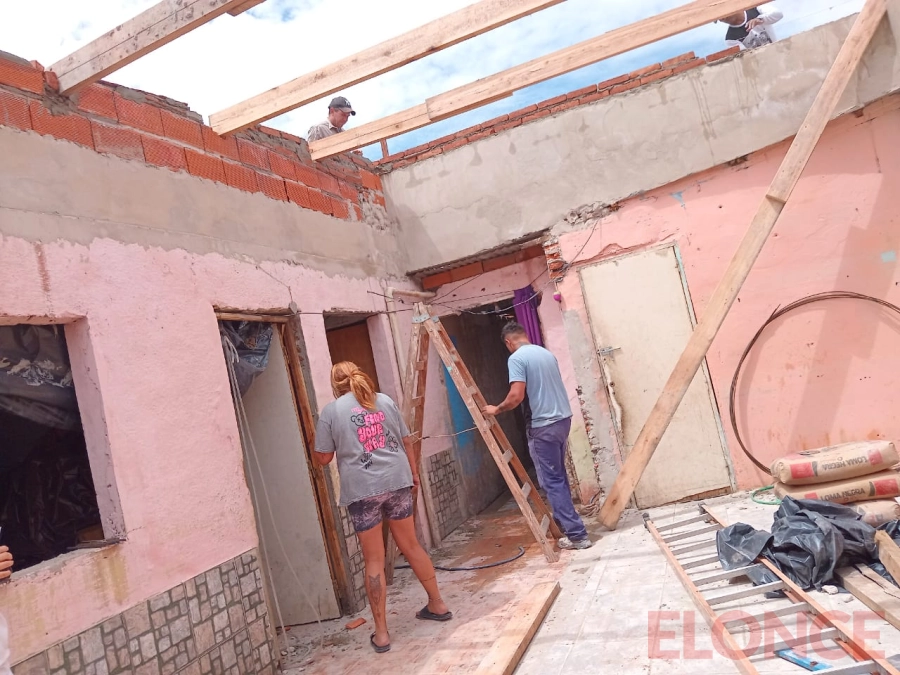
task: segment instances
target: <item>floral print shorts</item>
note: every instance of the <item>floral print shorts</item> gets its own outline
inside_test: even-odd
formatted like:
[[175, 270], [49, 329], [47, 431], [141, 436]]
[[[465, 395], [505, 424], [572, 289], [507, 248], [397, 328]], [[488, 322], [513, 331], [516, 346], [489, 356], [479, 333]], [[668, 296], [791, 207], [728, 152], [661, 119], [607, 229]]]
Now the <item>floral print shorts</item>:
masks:
[[366, 498], [352, 503], [347, 507], [351, 521], [356, 532], [366, 531], [380, 524], [383, 519], [394, 520], [400, 520], [410, 517], [413, 513], [412, 487], [408, 487]]

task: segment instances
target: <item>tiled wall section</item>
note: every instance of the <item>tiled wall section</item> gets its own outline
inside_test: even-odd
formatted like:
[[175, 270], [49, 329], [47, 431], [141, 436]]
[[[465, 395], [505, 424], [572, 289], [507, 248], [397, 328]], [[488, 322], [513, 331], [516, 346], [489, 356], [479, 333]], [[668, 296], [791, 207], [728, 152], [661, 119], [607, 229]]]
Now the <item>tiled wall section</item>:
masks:
[[261, 574], [257, 554], [254, 550], [223, 564], [51, 648], [45, 652], [13, 667], [14, 675], [243, 675], [252, 674], [273, 675], [277, 672], [276, 653], [271, 640]]
[[348, 613], [356, 613], [365, 608], [367, 604], [364, 573], [365, 565], [361, 549], [346, 508], [338, 507], [349, 563], [348, 571], [351, 578], [353, 596], [351, 600], [354, 606], [350, 607]]
[[437, 511], [440, 535], [443, 539], [465, 521], [459, 499], [460, 477], [458, 472], [453, 450], [446, 450], [426, 458], [427, 468], [433, 497]]

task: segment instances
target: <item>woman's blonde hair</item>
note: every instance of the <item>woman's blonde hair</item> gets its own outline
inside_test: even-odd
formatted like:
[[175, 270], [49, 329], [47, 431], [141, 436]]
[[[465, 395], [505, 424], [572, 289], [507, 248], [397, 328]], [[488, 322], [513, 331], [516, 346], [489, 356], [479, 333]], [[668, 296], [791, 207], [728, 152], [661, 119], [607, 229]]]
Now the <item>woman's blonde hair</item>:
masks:
[[355, 364], [351, 362], [345, 361], [334, 365], [331, 372], [331, 382], [334, 395], [337, 398], [351, 391], [360, 405], [369, 410], [375, 410], [376, 393], [374, 384], [370, 377]]

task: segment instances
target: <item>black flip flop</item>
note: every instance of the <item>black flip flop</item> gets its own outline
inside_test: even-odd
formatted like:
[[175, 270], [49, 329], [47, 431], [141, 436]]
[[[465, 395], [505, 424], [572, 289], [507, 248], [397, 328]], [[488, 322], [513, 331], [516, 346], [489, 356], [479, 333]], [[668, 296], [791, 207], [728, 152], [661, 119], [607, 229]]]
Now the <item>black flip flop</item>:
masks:
[[443, 622], [452, 619], [452, 612], [449, 611], [443, 614], [436, 614], [431, 612], [426, 605], [423, 609], [416, 613], [416, 618], [424, 620], [430, 620]]
[[374, 641], [375, 633], [373, 632], [370, 637], [370, 643], [373, 649], [378, 653], [383, 653], [388, 652], [391, 648], [390, 643], [386, 645], [381, 646], [377, 645]]

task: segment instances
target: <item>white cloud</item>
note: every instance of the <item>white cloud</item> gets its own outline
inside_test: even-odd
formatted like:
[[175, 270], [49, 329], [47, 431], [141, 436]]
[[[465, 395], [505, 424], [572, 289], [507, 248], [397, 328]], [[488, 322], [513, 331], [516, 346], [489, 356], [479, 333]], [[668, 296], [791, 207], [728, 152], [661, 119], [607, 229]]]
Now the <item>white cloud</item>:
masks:
[[[223, 16], [111, 75], [109, 80], [183, 101], [205, 116], [284, 82], [470, 4], [471, 0], [428, 2], [417, 0], [270, 0], [238, 17]], [[360, 124], [423, 102], [427, 97], [682, 4], [684, 0], [570, 0], [343, 92], [360, 112], [351, 124]], [[128, 18], [155, 4], [157, 0], [32, 0], [7, 4], [0, 30], [0, 48], [47, 66]], [[701, 56], [723, 47], [721, 25], [710, 25], [629, 53], [522, 92], [500, 102], [391, 141], [393, 151], [529, 104], [693, 49]], [[780, 0], [777, 4], [786, 17], [778, 27], [782, 36], [787, 36], [860, 10], [863, 0]], [[310, 125], [324, 118], [326, 101], [320, 101], [269, 121], [270, 125], [303, 136]]]

